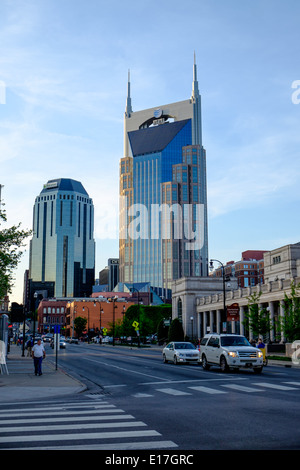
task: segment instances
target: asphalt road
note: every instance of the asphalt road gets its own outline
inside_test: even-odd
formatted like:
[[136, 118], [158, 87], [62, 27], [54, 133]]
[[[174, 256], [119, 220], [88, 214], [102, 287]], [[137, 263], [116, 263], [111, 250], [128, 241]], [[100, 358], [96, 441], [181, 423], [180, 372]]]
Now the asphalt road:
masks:
[[168, 441], [176, 443], [177, 449], [192, 450], [292, 450], [300, 448], [300, 369], [271, 366], [265, 367], [262, 375], [254, 375], [251, 370], [223, 373], [217, 368], [205, 371], [199, 365], [185, 365], [163, 364], [161, 350], [149, 348], [134, 349], [118, 346], [80, 344], [67, 346], [66, 350], [59, 350], [58, 364], [88, 385], [87, 394], [104, 397], [107, 402], [123, 409], [159, 432]]

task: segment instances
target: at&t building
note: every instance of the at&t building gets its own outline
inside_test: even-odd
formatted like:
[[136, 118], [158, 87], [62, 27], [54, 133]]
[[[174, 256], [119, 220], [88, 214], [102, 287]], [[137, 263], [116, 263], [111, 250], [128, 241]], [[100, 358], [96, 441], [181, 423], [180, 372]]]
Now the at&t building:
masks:
[[208, 276], [207, 194], [206, 181], [206, 154], [202, 144], [201, 107], [201, 97], [198, 90], [197, 67], [194, 59], [192, 93], [190, 99], [134, 112], [131, 104], [130, 77], [128, 77], [128, 88], [124, 127], [124, 156], [120, 162], [120, 236], [119, 257], [120, 281], [126, 283], [149, 282], [161, 297], [171, 298], [171, 281], [187, 276]]

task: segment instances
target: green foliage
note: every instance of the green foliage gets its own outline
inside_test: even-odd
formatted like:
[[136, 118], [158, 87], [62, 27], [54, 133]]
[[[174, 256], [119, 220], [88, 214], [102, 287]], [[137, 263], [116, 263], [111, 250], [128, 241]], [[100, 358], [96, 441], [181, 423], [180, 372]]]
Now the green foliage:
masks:
[[271, 326], [270, 314], [265, 307], [261, 308], [259, 304], [261, 293], [255, 293], [248, 297], [248, 312], [245, 313], [245, 318], [243, 323], [247, 330], [250, 327], [253, 333], [254, 337], [264, 336], [270, 332]]
[[291, 293], [289, 297], [285, 292], [284, 304], [283, 308], [284, 310], [284, 314], [278, 321], [277, 326], [280, 332], [281, 330], [284, 336], [288, 342], [292, 342], [300, 339], [300, 284], [296, 285], [293, 280], [291, 283]]
[[169, 329], [168, 337], [168, 341], [183, 341], [184, 339], [184, 333], [182, 325], [178, 318], [175, 318], [171, 323]]
[[[18, 225], [3, 229], [0, 229], [0, 299], [3, 298], [6, 293], [10, 293], [13, 285], [13, 271], [17, 267], [23, 252], [19, 249], [24, 246], [24, 241], [31, 233], [32, 231], [20, 230], [20, 223]], [[0, 224], [6, 222], [6, 215], [3, 210], [0, 214]]]
[[171, 305], [150, 306], [138, 305], [132, 305], [127, 309], [122, 325], [122, 336], [135, 336], [136, 332], [132, 324], [136, 320], [139, 324], [139, 331], [141, 336], [146, 336], [157, 332], [158, 326], [161, 320], [168, 319], [172, 316], [172, 309]]
[[78, 338], [81, 337], [83, 332], [86, 328], [87, 323], [87, 319], [79, 316], [75, 318], [74, 323], [74, 329]]

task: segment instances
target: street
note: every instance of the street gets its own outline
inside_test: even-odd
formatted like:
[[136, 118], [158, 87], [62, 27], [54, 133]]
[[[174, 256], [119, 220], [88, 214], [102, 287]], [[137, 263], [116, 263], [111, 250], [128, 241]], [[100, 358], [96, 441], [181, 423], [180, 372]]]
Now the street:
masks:
[[[163, 364], [160, 348], [135, 348], [90, 344], [69, 345], [58, 352], [58, 365], [87, 385], [87, 391], [78, 395], [47, 403], [40, 401], [28, 406], [16, 403], [0, 407], [1, 433], [0, 442], [1, 448], [47, 448], [140, 449], [205, 450], [291, 450], [300, 448], [299, 418], [300, 414], [300, 368], [266, 366], [261, 375], [254, 375], [251, 370], [223, 373], [217, 368], [205, 372], [200, 365], [185, 365]], [[19, 434], [25, 433], [23, 427], [27, 419], [33, 419], [35, 408], [38, 415], [38, 422], [33, 422], [30, 430], [26, 429], [26, 442], [22, 443]], [[62, 413], [68, 410], [70, 414], [63, 418], [56, 414], [55, 405], [60, 405]], [[54, 351], [46, 344], [48, 360], [55, 360]], [[104, 425], [111, 433], [102, 430], [105, 417], [112, 410], [110, 422]], [[38, 434], [37, 443], [29, 437]], [[27, 413], [21, 422], [15, 420], [22, 417], [22, 413]], [[13, 432], [9, 432], [8, 426], [13, 427]], [[16, 417], [10, 416], [16, 410]], [[81, 414], [89, 412], [85, 417]]]

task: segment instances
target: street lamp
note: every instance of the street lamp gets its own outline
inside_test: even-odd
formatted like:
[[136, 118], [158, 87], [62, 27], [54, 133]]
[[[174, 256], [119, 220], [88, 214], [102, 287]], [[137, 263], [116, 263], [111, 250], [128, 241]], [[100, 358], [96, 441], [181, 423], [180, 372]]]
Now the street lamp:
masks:
[[[140, 329], [140, 309], [139, 304], [140, 306], [139, 299], [139, 292], [136, 288], [132, 287], [130, 289], [131, 292], [137, 292], [138, 302], [138, 328]], [[140, 331], [137, 333], [138, 339], [138, 347], [140, 347]]]
[[[102, 344], [102, 315], [104, 312], [101, 305], [101, 302], [99, 302], [100, 306], [99, 317], [99, 323], [100, 339], [100, 344]], [[94, 302], [94, 307], [96, 307], [96, 299]]]
[[88, 321], [87, 330], [88, 342], [89, 344], [89, 307], [85, 306], [87, 307], [83, 306], [82, 309], [83, 313], [84, 312], [86, 307], [88, 311]]
[[223, 263], [218, 260], [214, 259], [211, 259], [210, 262], [210, 270], [212, 270], [214, 268], [213, 263], [214, 261], [219, 263], [220, 264], [222, 268], [223, 284], [223, 315], [221, 315], [222, 330], [224, 327], [224, 332], [228, 331], [227, 330], [227, 312], [226, 307], [225, 288], [225, 268], [223, 264]]
[[193, 341], [193, 322], [194, 318], [192, 315], [190, 318], [191, 322], [192, 332], [192, 343]]

